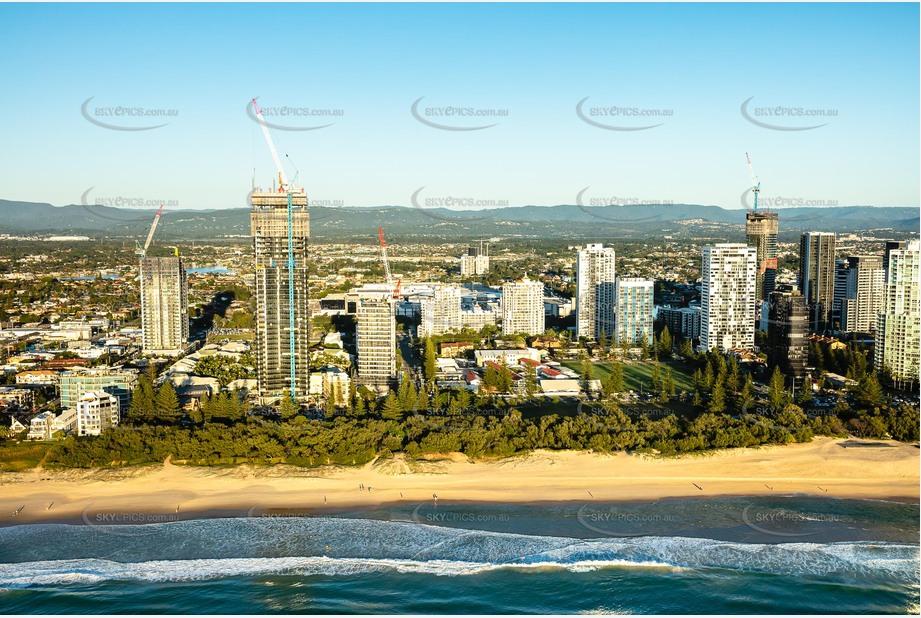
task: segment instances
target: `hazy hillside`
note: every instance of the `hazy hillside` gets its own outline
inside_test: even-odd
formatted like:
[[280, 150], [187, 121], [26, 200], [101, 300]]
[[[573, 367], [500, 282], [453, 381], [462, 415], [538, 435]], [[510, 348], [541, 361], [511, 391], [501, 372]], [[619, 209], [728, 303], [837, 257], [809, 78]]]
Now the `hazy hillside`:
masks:
[[[390, 206], [366, 208], [350, 207], [316, 207], [311, 209], [312, 236], [323, 239], [348, 238], [373, 234], [378, 226], [383, 226], [392, 237], [417, 237], [456, 238], [491, 236], [547, 236], [579, 238], [602, 235], [609, 237], [642, 237], [658, 235], [719, 237], [723, 232], [740, 231], [744, 223], [744, 211], [692, 204], [662, 204], [592, 207], [573, 205], [507, 207], [482, 211], [461, 211]], [[55, 207], [50, 204], [0, 200], [0, 233], [17, 234], [85, 234], [93, 237], [108, 236], [143, 235], [149, 226], [155, 211], [79, 205]], [[895, 232], [918, 232], [919, 208], [852, 206], [817, 208], [791, 208], [779, 210], [781, 235], [786, 238], [808, 229], [844, 232], [889, 229]], [[249, 216], [246, 208], [206, 211], [187, 210], [164, 213], [158, 232], [159, 238], [206, 239], [249, 234]]]

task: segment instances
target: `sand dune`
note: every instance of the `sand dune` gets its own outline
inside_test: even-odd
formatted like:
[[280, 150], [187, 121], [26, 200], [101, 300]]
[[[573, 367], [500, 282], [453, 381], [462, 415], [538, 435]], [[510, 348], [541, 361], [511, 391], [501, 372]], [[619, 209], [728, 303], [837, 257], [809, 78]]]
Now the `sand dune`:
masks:
[[122, 470], [62, 471], [37, 470], [0, 476], [0, 525], [45, 521], [78, 521], [89, 512], [155, 513], [242, 514], [257, 509], [314, 509], [367, 506], [400, 501], [431, 501], [436, 494], [440, 501], [523, 502], [587, 500], [588, 495], [599, 501], [637, 500], [687, 496], [803, 494], [844, 498], [872, 498], [917, 501], [919, 497], [919, 448], [901, 443], [818, 438], [809, 444], [731, 450], [667, 459], [623, 454], [604, 455], [580, 452], [539, 451], [526, 456], [476, 463], [460, 455], [437, 461], [376, 460], [363, 467], [302, 469], [285, 466], [218, 468], [186, 467], [170, 463]]

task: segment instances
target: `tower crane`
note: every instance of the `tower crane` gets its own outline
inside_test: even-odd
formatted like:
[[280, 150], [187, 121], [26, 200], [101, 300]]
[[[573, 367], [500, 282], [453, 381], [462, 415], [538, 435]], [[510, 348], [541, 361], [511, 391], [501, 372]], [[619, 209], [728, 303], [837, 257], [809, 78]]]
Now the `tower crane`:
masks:
[[282, 165], [281, 161], [270, 134], [265, 120], [261, 110], [258, 105], [254, 97], [252, 100], [255, 114], [259, 122], [267, 144], [276, 167], [279, 185], [278, 192], [285, 193], [288, 189], [288, 185], [287, 178]]
[[379, 237], [382, 261], [384, 267], [386, 280], [388, 285], [393, 290], [392, 294], [394, 298], [398, 298], [400, 293], [401, 279], [394, 285], [387, 252], [387, 248], [382, 227], [379, 227]]
[[138, 243], [136, 241], [136, 246], [135, 253], [140, 259], [144, 259], [146, 257], [146, 253], [150, 245], [159, 221], [161, 217], [163, 208], [163, 204], [161, 204], [154, 218], [143, 247]]
[[752, 183], [752, 190], [754, 197], [754, 202], [753, 211], [758, 211], [758, 198], [760, 191], [760, 181], [755, 174], [752, 163], [750, 159], [749, 155], [746, 151], [746, 159], [747, 161]]
[[287, 194], [287, 255], [288, 289], [289, 341], [289, 361], [290, 373], [289, 394], [292, 400], [296, 402], [296, 344], [295, 321], [295, 292], [294, 279], [295, 263], [293, 247], [293, 193], [294, 187], [289, 184], [276, 148], [269, 132], [267, 124], [255, 98], [252, 101], [255, 114], [259, 122], [277, 170], [279, 186], [277, 192]]

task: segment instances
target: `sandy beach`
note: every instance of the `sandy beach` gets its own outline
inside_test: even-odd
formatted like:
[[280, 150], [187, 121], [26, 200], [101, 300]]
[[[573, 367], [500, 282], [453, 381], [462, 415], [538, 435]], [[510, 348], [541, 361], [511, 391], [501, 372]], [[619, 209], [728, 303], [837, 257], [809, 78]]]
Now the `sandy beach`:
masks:
[[375, 461], [363, 467], [302, 469], [288, 466], [212, 468], [165, 464], [117, 470], [38, 470], [0, 476], [0, 526], [47, 521], [80, 523], [88, 514], [117, 513], [136, 517], [132, 524], [158, 520], [144, 516], [159, 514], [183, 519], [192, 515], [243, 515], [275, 509], [316, 510], [370, 506], [396, 502], [467, 501], [502, 503], [651, 500], [665, 497], [805, 494], [825, 497], [887, 499], [915, 502], [919, 500], [919, 449], [913, 445], [891, 442], [816, 438], [812, 443], [725, 451], [667, 459], [624, 454], [604, 455], [580, 452], [537, 451], [529, 455], [505, 459], [473, 462], [460, 455], [433, 461], [408, 462], [401, 457]]

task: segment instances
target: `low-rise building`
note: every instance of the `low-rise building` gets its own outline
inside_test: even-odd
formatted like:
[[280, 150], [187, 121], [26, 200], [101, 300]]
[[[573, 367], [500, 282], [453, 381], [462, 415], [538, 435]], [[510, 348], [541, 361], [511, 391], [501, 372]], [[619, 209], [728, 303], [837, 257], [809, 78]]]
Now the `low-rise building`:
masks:
[[33, 370], [28, 370], [17, 373], [16, 378], [16, 384], [25, 385], [52, 386], [57, 385], [58, 381], [58, 372], [53, 371], [46, 369], [37, 369]]
[[118, 425], [120, 418], [120, 405], [118, 397], [104, 391], [98, 390], [84, 393], [77, 402], [77, 433], [81, 436], [99, 435], [107, 428]]
[[54, 425], [55, 415], [50, 411], [43, 411], [31, 419], [27, 438], [30, 440], [51, 440], [54, 432]]
[[499, 349], [475, 350], [474, 355], [477, 366], [481, 367], [485, 366], [488, 361], [500, 362], [504, 359], [507, 365], [511, 366], [518, 364], [520, 358], [529, 358], [533, 360], [539, 361], [541, 357], [540, 351], [533, 348], [527, 348], [523, 349]]

